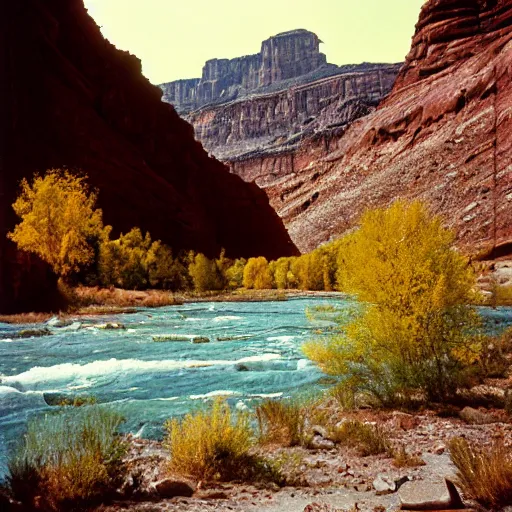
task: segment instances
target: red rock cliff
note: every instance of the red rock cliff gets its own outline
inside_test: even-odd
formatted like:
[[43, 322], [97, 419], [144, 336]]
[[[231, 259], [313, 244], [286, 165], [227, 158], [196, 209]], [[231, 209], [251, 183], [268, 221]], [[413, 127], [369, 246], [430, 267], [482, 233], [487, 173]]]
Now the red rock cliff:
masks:
[[474, 254], [484, 252], [498, 255], [512, 253], [512, 0], [430, 0], [423, 6], [411, 49], [392, 92], [374, 113], [356, 122], [344, 134], [310, 137], [296, 150], [265, 156], [243, 158], [231, 163], [233, 171], [264, 186], [273, 204], [285, 221], [294, 241], [303, 250], [310, 249], [351, 228], [365, 208], [386, 205], [398, 197], [425, 199], [457, 231], [460, 246]]
[[15, 222], [11, 207], [21, 178], [46, 169], [66, 167], [87, 173], [91, 185], [99, 190], [99, 200], [106, 223], [112, 224], [118, 233], [139, 226], [178, 249], [193, 249], [212, 255], [224, 247], [230, 256], [264, 255], [270, 258], [297, 253], [280, 220], [270, 207], [266, 196], [256, 185], [244, 183], [240, 178], [228, 173], [224, 165], [209, 157], [194, 139], [192, 127], [180, 118], [171, 106], [161, 102], [161, 91], [142, 76], [140, 62], [132, 55], [119, 51], [102, 37], [98, 27], [88, 15], [81, 0], [23, 0], [14, 2], [2, 2], [0, 9], [0, 115], [0, 191], [2, 195], [0, 213], [0, 311], [40, 306], [34, 300], [46, 301], [44, 291], [52, 292], [54, 283], [43, 265], [18, 254], [5, 240], [5, 235]]
[[359, 117], [368, 113], [389, 93], [392, 88], [401, 65], [369, 64], [357, 67], [333, 77], [325, 78], [301, 85], [296, 85], [281, 91], [253, 96], [224, 104], [206, 106], [188, 115], [186, 119], [194, 126], [196, 136], [207, 150], [221, 160], [230, 160], [251, 151], [271, 151], [283, 145], [293, 144], [309, 134], [335, 126], [346, 126]]

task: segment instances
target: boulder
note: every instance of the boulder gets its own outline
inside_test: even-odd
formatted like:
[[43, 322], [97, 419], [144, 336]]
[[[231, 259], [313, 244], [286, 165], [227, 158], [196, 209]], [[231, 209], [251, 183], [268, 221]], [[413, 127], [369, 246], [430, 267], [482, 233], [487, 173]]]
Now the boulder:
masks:
[[30, 338], [48, 336], [52, 334], [50, 330], [49, 329], [45, 327], [46, 328], [36, 329], [25, 329], [18, 332], [14, 337], [19, 338]]
[[445, 444], [441, 442], [440, 442], [436, 444], [433, 449], [433, 453], [437, 455], [441, 455], [445, 452], [446, 448]]
[[50, 327], [60, 328], [65, 327], [72, 325], [73, 321], [69, 319], [63, 319], [56, 316], [54, 316], [46, 322], [46, 325]]
[[203, 344], [211, 342], [209, 341], [211, 340], [207, 337], [193, 337], [190, 341], [194, 344]]
[[315, 503], [317, 502], [309, 504], [305, 507], [304, 512], [343, 512], [343, 509], [338, 509], [331, 505], [326, 503]]
[[420, 420], [416, 417], [412, 415], [398, 411], [394, 411], [393, 414], [393, 420], [392, 420], [394, 428], [404, 430], [410, 430], [416, 428], [420, 424]]
[[445, 479], [445, 482], [434, 483], [425, 481], [413, 481], [405, 483], [399, 491], [398, 495], [402, 510], [418, 511], [462, 509], [465, 507], [456, 488], [451, 481]]
[[324, 439], [322, 436], [316, 435], [315, 435], [311, 441], [309, 446], [313, 449], [324, 450], [330, 450], [334, 448], [335, 446], [334, 442], [328, 439]]
[[397, 491], [397, 487], [396, 483], [392, 479], [385, 475], [380, 474], [373, 480], [373, 486], [376, 491], [377, 495], [383, 495], [392, 493]]
[[124, 324], [113, 322], [109, 322], [102, 324], [98, 324], [95, 326], [97, 329], [108, 330], [124, 330], [125, 328]]
[[314, 434], [322, 437], [325, 439], [329, 439], [329, 435], [327, 429], [324, 427], [318, 425], [314, 425], [311, 429]]

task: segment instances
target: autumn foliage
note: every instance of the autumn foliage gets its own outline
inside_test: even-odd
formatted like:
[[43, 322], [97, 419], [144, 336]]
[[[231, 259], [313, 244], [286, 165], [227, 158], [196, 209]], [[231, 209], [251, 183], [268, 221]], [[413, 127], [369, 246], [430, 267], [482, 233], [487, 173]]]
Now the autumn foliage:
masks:
[[345, 387], [370, 394], [381, 402], [394, 402], [422, 391], [429, 399], [440, 400], [456, 391], [464, 367], [478, 358], [480, 347], [476, 336], [478, 324], [476, 312], [468, 305], [474, 298], [475, 279], [467, 260], [453, 248], [454, 234], [443, 227], [441, 219], [431, 214], [425, 206], [418, 202], [410, 203], [398, 201], [389, 208], [369, 211], [362, 218], [360, 228], [343, 239], [338, 261], [338, 282], [345, 291], [356, 296], [360, 302], [358, 310], [347, 323], [341, 326], [341, 333], [331, 339], [311, 342], [305, 346], [305, 353], [328, 374], [343, 376], [342, 383]]

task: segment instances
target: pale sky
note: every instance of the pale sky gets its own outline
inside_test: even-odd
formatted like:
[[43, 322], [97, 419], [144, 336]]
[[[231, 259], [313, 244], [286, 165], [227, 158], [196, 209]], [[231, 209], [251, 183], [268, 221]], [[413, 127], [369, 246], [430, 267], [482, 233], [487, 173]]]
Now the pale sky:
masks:
[[232, 58], [259, 52], [262, 40], [281, 32], [301, 28], [315, 32], [325, 44], [321, 45], [321, 51], [327, 55], [328, 62], [339, 65], [364, 62], [400, 62], [407, 54], [423, 0], [259, 0], [253, 1], [233, 0], [85, 0], [86, 5], [107, 38], [119, 48], [135, 54], [142, 60], [144, 74], [155, 84], [182, 78], [199, 78], [205, 61], [212, 58]]

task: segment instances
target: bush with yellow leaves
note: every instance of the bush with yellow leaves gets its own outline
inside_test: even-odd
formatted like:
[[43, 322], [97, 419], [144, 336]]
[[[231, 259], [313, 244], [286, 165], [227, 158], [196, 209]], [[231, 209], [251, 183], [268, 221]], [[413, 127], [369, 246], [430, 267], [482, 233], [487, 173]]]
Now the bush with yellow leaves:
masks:
[[389, 209], [378, 209], [364, 213], [359, 229], [343, 239], [338, 264], [338, 280], [343, 290], [355, 295], [359, 302], [358, 312], [345, 321], [340, 333], [327, 340], [312, 341], [305, 345], [304, 350], [307, 356], [314, 361], [328, 374], [340, 376], [342, 384], [352, 390], [371, 395], [381, 403], [391, 405], [422, 393], [428, 400], [441, 400], [454, 393], [460, 383], [466, 366], [478, 360], [482, 339], [478, 337], [479, 317], [469, 304], [475, 301], [474, 289], [475, 279], [467, 259], [453, 248], [454, 234], [443, 227], [441, 218], [431, 214], [425, 205], [419, 202], [396, 201]]

